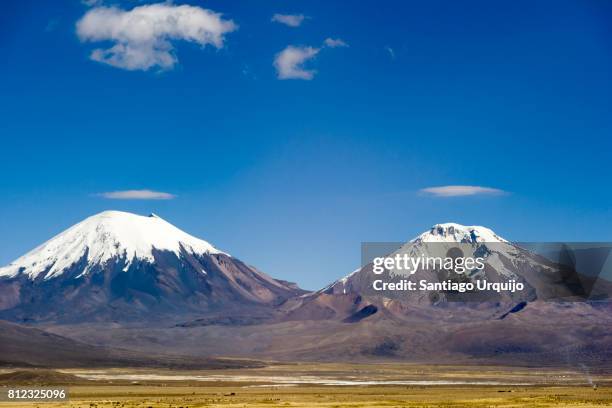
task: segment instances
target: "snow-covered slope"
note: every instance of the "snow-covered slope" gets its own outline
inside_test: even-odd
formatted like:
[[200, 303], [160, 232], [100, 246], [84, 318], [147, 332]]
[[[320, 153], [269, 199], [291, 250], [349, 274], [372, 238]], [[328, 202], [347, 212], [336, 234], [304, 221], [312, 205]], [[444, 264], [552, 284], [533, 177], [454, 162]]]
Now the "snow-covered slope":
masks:
[[444, 223], [434, 225], [430, 230], [423, 233], [409, 242], [422, 242], [429, 243], [440, 242], [463, 243], [481, 243], [508, 242], [488, 228], [480, 226], [466, 226], [455, 223]]
[[120, 211], [106, 211], [90, 217], [66, 230], [5, 267], [0, 268], [0, 276], [13, 277], [22, 273], [34, 279], [44, 272], [43, 279], [50, 279], [59, 276], [76, 263], [87, 257], [86, 266], [81, 274], [87, 274], [92, 265], [102, 265], [111, 259], [122, 258], [126, 260], [126, 270], [134, 260], [154, 261], [153, 250], [173, 252], [178, 256], [182, 250], [197, 255], [222, 253], [206, 241], [193, 237], [153, 214], [147, 217]]

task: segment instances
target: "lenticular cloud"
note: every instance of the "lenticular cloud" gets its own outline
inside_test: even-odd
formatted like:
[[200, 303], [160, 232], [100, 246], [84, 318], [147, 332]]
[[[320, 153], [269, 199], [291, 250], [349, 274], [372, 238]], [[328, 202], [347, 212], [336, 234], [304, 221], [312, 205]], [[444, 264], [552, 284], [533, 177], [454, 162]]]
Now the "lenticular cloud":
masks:
[[128, 11], [113, 7], [97, 7], [87, 12], [77, 23], [77, 35], [83, 41], [110, 41], [115, 44], [108, 48], [100, 48], [93, 50], [90, 56], [92, 60], [129, 70], [146, 70], [156, 67], [163, 69], [171, 69], [177, 61], [172, 42], [178, 40], [194, 42], [202, 46], [211, 45], [217, 48], [223, 47], [226, 34], [238, 28], [232, 20], [224, 20], [221, 14], [203, 8], [187, 5], [153, 4], [137, 7]]

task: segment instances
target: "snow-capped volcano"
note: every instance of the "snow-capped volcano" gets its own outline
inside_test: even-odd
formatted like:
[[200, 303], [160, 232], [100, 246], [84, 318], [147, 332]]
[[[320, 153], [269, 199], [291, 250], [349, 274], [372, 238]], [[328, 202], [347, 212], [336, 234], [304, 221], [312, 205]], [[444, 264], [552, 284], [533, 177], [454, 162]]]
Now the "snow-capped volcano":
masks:
[[[515, 247], [508, 241], [498, 235], [490, 229], [482, 226], [466, 226], [455, 223], [442, 223], [434, 225], [428, 230], [405, 243], [397, 249], [384, 254], [378, 254], [378, 256], [385, 256], [406, 255], [413, 257], [433, 256], [446, 257], [448, 252], [458, 248], [464, 256], [485, 256], [490, 263], [494, 262], [500, 273], [508, 277], [517, 277], [501, 260], [501, 256], [508, 259], [516, 257], [518, 254]], [[322, 292], [336, 291], [340, 290], [345, 293], [352, 288], [364, 286], [364, 277], [367, 285], [373, 276], [370, 264], [361, 267], [322, 290]], [[391, 275], [396, 275], [397, 271], [391, 271]]]
[[87, 312], [103, 319], [111, 315], [115, 319], [130, 316], [140, 318], [147, 315], [189, 312], [195, 314], [212, 311], [238, 309], [255, 305], [271, 305], [304, 291], [289, 283], [276, 280], [220, 250], [209, 243], [186, 233], [156, 215], [144, 216], [118, 211], [105, 211], [79, 222], [0, 270], [0, 315], [10, 318], [62, 318]]
[[103, 265], [111, 259], [126, 259], [124, 270], [127, 270], [134, 261], [154, 261], [153, 251], [167, 251], [179, 256], [182, 250], [194, 255], [217, 254], [221, 252], [206, 241], [193, 237], [154, 214], [144, 216], [118, 211], [105, 211], [88, 218], [70, 228], [6, 266], [0, 269], [0, 276], [14, 277], [22, 272], [32, 279], [39, 278], [50, 279], [58, 276], [83, 259], [87, 262], [81, 273], [83, 275], [88, 273], [93, 265]]
[[[367, 262], [356, 270], [317, 292], [304, 296], [287, 306], [288, 312], [293, 317], [313, 316], [334, 317], [350, 322], [360, 321], [376, 314], [380, 315], [389, 314], [401, 316], [415, 307], [455, 304], [489, 305], [483, 308], [492, 316], [497, 308], [509, 308], [521, 302], [554, 299], [584, 299], [594, 293], [592, 279], [579, 274], [575, 268], [557, 263], [508, 241], [486, 227], [476, 226], [466, 226], [454, 223], [444, 223], [435, 225], [413, 239], [404, 243], [374, 245], [363, 248]], [[483, 284], [497, 285], [500, 289], [468, 290], [458, 290], [459, 285], [471, 285], [476, 288]], [[476, 262], [468, 266], [466, 259], [477, 260], [483, 264], [477, 267]], [[459, 269], [442, 267], [442, 264], [461, 265]], [[522, 286], [520, 290], [514, 290], [518, 285]], [[378, 269], [374, 269], [376, 260]]]

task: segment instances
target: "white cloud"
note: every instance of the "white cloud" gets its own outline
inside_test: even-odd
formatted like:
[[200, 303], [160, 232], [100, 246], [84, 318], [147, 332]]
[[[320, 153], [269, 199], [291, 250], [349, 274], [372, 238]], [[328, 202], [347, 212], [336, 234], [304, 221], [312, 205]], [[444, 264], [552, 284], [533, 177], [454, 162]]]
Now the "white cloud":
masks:
[[385, 49], [389, 54], [392, 59], [395, 59], [395, 51], [389, 46], [385, 46]]
[[280, 14], [276, 13], [278, 14], [274, 14], [271, 20], [273, 22], [281, 23], [290, 27], [299, 27], [306, 18], [303, 14]]
[[149, 190], [126, 190], [122, 191], [104, 192], [96, 195], [109, 199], [130, 200], [168, 200], [176, 198], [176, 196], [172, 194], [168, 193]]
[[320, 49], [311, 47], [298, 47], [290, 45], [280, 52], [275, 56], [274, 65], [277, 71], [277, 75], [278, 79], [294, 79], [311, 80], [316, 72], [313, 70], [308, 70], [303, 67], [303, 64], [317, 55]]
[[429, 195], [437, 197], [452, 197], [463, 196], [486, 195], [499, 195], [507, 193], [500, 189], [478, 186], [454, 185], [450, 185], [448, 186], [430, 187], [421, 189], [420, 192]]
[[326, 38], [324, 41], [324, 45], [331, 48], [345, 47], [349, 47], [347, 43], [341, 39]]
[[90, 56], [92, 60], [129, 70], [147, 70], [151, 68], [171, 69], [177, 62], [172, 41], [179, 40], [194, 42], [202, 46], [211, 45], [217, 48], [223, 48], [225, 34], [238, 29], [232, 20], [223, 20], [221, 14], [195, 6], [183, 5], [177, 6], [170, 3], [161, 3], [136, 7], [128, 11], [113, 7], [96, 7], [88, 11], [76, 24], [77, 36], [83, 41], [110, 41], [114, 43], [110, 48], [100, 48], [93, 50]]

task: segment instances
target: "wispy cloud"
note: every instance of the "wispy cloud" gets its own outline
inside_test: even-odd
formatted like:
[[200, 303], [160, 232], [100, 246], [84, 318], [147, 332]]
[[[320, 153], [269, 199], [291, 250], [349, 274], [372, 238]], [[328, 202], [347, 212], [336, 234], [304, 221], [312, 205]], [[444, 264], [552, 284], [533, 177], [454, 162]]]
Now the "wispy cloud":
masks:
[[424, 188], [418, 191], [423, 194], [438, 197], [453, 197], [464, 196], [487, 195], [501, 195], [507, 193], [503, 190], [494, 188], [479, 186], [457, 185], [449, 185], [447, 186], [441, 186]]
[[149, 190], [125, 190], [121, 191], [104, 192], [95, 195], [108, 199], [129, 200], [170, 200], [176, 198], [174, 194]]
[[286, 25], [290, 27], [299, 27], [307, 17], [302, 14], [283, 14], [275, 13], [270, 21]]
[[101, 0], [81, 0], [81, 3], [87, 6], [91, 7], [100, 5], [104, 2]]
[[307, 61], [314, 58], [322, 49], [331, 48], [348, 47], [349, 45], [341, 39], [337, 38], [326, 38], [323, 43], [319, 48], [308, 46], [296, 46], [290, 45], [280, 52], [275, 55], [273, 64], [276, 69], [278, 79], [294, 79], [309, 80], [313, 79], [317, 71], [311, 69], [307, 69], [303, 66]]
[[197, 43], [202, 46], [211, 45], [217, 48], [223, 48], [226, 34], [236, 30], [237, 26], [233, 21], [223, 19], [221, 14], [195, 6], [183, 5], [174, 5], [170, 3], [161, 3], [139, 6], [127, 11], [116, 7], [96, 7], [89, 10], [76, 24], [77, 35], [83, 41], [97, 42], [109, 41], [115, 44], [108, 48], [97, 48], [91, 52], [89, 59], [127, 70], [146, 70], [156, 67], [163, 69], [171, 69], [178, 62], [173, 45], [173, 41], [180, 40]]
[[347, 43], [341, 39], [326, 38], [324, 41], [324, 45], [331, 48], [345, 47], [349, 47]]
[[320, 49], [311, 47], [298, 47], [290, 45], [276, 55], [274, 61], [274, 66], [277, 71], [277, 75], [278, 79], [294, 79], [311, 80], [316, 72], [315, 70], [309, 70], [304, 68], [303, 64], [307, 61], [313, 58], [319, 53]]
[[389, 46], [385, 46], [385, 49], [389, 54], [391, 58], [391, 59], [395, 59], [395, 53], [394, 49]]

